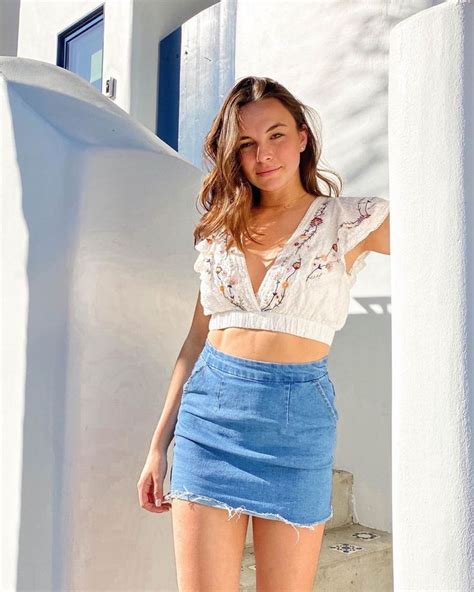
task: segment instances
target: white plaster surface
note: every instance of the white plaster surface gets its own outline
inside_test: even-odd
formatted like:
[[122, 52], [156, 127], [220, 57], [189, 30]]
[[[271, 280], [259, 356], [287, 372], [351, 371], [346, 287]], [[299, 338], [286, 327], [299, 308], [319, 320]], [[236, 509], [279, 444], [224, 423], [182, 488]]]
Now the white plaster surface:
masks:
[[[215, 3], [214, 0], [104, 0], [104, 7], [103, 89], [107, 78], [114, 77], [117, 82], [115, 103], [153, 132], [156, 128], [158, 81], [159, 41], [196, 14]], [[20, 3], [18, 45], [18, 57], [31, 58], [56, 64], [57, 35], [96, 9], [101, 3], [94, 0], [24, 0]]]
[[392, 269], [393, 402], [392, 406], [393, 551], [395, 590], [440, 590], [466, 592], [474, 589], [474, 543], [473, 356], [474, 330], [472, 316], [474, 269], [472, 226], [474, 218], [473, 193], [473, 57], [474, 7], [469, 3], [446, 3], [412, 17], [392, 30], [390, 49], [390, 110], [389, 114]]
[[174, 362], [189, 328], [199, 283], [192, 270], [195, 254], [191, 232], [198, 217], [195, 202], [202, 173], [81, 78], [58, 67], [31, 59], [0, 58], [0, 86], [2, 242], [2, 480], [5, 486], [2, 493], [2, 590], [145, 590], [153, 580], [170, 590], [175, 584], [170, 515], [149, 514], [139, 506], [136, 486], [165, 396]]
[[[116, 105], [92, 91], [41, 62], [55, 63], [57, 34], [97, 5], [91, 1], [27, 1], [19, 11], [18, 55], [40, 61], [17, 68], [2, 59], [0, 84], [3, 326], [8, 339], [3, 344], [2, 412], [4, 419], [3, 478], [12, 484], [3, 495], [3, 537], [16, 537], [14, 546], [3, 545], [6, 590], [38, 581], [45, 587], [66, 583], [86, 590], [149, 589], [142, 582], [158, 581], [167, 589], [175, 589], [170, 516], [150, 517], [138, 509], [134, 486], [143, 460], [143, 443], [156, 423], [173, 362], [185, 332], [197, 286], [192, 270], [191, 221], [200, 172], [136, 123], [155, 129], [158, 40], [209, 2], [106, 2], [104, 75], [118, 78]], [[428, 568], [441, 565], [443, 583], [455, 590], [468, 590], [466, 548], [472, 553], [472, 398], [472, 318], [461, 305], [472, 300], [472, 236], [464, 231], [472, 220], [472, 158], [472, 124], [459, 113], [472, 113], [472, 5], [431, 7], [430, 0], [354, 2], [343, 0], [237, 1], [236, 78], [253, 73], [277, 78], [320, 113], [323, 123], [323, 153], [330, 166], [343, 174], [346, 194], [391, 196], [392, 258], [371, 254], [353, 292], [352, 314], [332, 347], [330, 366], [338, 394], [341, 419], [335, 466], [355, 473], [356, 519], [369, 526], [392, 531], [392, 487], [396, 543], [395, 560], [403, 566], [403, 575], [395, 574], [399, 591], [413, 582], [429, 590], [427, 581], [411, 571], [418, 561], [421, 543]], [[129, 550], [130, 536], [153, 552], [138, 566]], [[459, 495], [451, 513], [439, 520], [439, 503], [448, 490], [450, 504], [455, 490]], [[429, 538], [412, 537], [420, 507]], [[3, 19], [0, 34], [10, 54], [15, 41]], [[390, 339], [392, 294], [401, 316], [393, 318], [395, 340]], [[395, 24], [419, 12], [394, 34], [389, 59], [389, 36]], [[425, 252], [419, 244], [435, 235], [436, 251]], [[434, 255], [441, 264], [426, 272], [423, 262]], [[442, 562], [439, 555], [458, 545], [459, 553]], [[389, 64], [392, 72], [391, 114], [388, 120]], [[75, 469], [75, 448], [81, 449], [82, 472]], [[423, 438], [436, 433], [438, 446], [433, 450]], [[422, 431], [415, 421], [415, 411], [427, 419]], [[443, 465], [449, 452], [459, 470]], [[430, 221], [419, 238], [421, 215]], [[432, 296], [430, 311], [423, 308], [426, 293]], [[391, 384], [392, 346], [396, 373]], [[406, 264], [415, 272], [407, 283]], [[387, 122], [393, 138], [388, 144]], [[408, 535], [412, 544], [402, 549]]]

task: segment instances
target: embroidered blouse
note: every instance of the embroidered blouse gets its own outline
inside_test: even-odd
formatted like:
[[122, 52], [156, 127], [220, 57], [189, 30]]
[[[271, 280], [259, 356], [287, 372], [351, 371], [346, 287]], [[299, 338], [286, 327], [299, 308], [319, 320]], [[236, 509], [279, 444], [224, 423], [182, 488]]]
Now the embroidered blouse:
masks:
[[244, 254], [234, 245], [226, 254], [225, 247], [228, 236], [226, 232], [215, 233], [194, 245], [199, 253], [193, 269], [200, 274], [201, 302], [205, 315], [210, 315], [209, 330], [230, 327], [256, 328], [289, 333], [331, 344], [336, 331], [343, 327], [347, 319], [350, 301], [350, 291], [359, 273], [366, 265], [366, 258], [370, 251], [363, 251], [355, 260], [349, 272], [347, 272], [344, 256], [372, 231], [380, 226], [389, 212], [389, 201], [379, 197], [319, 196], [314, 199], [292, 235], [287, 241], [266, 273], [256, 294], [253, 289]]

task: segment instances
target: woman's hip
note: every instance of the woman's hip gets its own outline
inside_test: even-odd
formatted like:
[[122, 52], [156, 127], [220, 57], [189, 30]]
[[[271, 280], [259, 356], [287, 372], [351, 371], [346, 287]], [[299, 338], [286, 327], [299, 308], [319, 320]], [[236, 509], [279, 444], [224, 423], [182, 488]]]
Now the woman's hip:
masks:
[[187, 438], [193, 438], [203, 445], [226, 449], [236, 454], [252, 454], [270, 463], [272, 455], [278, 458], [280, 463], [284, 458], [297, 465], [311, 458], [327, 459], [334, 449], [338, 416], [335, 398], [335, 390], [327, 370], [327, 360], [298, 364], [280, 364], [240, 358], [221, 352], [207, 342], [184, 386], [175, 434]]

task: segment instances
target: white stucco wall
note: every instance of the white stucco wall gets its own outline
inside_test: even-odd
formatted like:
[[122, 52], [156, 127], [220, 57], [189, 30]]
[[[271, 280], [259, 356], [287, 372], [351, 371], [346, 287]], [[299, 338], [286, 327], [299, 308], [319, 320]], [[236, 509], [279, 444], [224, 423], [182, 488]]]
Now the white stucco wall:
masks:
[[474, 273], [474, 249], [472, 228], [474, 220], [474, 153], [473, 149], [474, 83], [473, 57], [474, 37], [474, 6], [470, 3], [453, 2], [432, 8], [402, 23], [392, 31], [390, 49], [390, 173], [392, 208], [391, 221], [393, 300], [393, 552], [395, 590], [440, 590], [466, 592], [474, 590], [474, 326], [472, 321]]
[[197, 219], [195, 200], [201, 181], [201, 173], [81, 78], [61, 68], [35, 60], [0, 58], [0, 107], [2, 236], [2, 385], [2, 590], [144, 590], [157, 583], [164, 589], [175, 589], [175, 576], [170, 515], [149, 514], [139, 506], [136, 486], [169, 384], [171, 370], [190, 325], [199, 283], [192, 269], [195, 256], [191, 232]]
[[116, 97], [113, 101], [124, 110], [130, 112], [132, 90], [131, 85], [131, 71], [133, 12], [133, 0], [121, 0], [117, 2], [99, 2], [95, 0], [48, 0], [48, 2], [38, 1], [21, 2], [18, 44], [18, 57], [31, 58], [56, 65], [58, 35], [101, 5], [105, 4], [103, 68], [103, 85], [109, 76], [117, 78]]
[[[197, 188], [198, 171], [194, 169], [183, 187], [182, 167], [169, 155], [180, 181], [178, 193], [171, 178], [166, 186], [156, 165], [158, 140], [139, 131], [115, 111], [108, 120], [109, 106], [114, 102], [151, 130], [155, 130], [158, 40], [212, 2], [152, 2], [125, 0], [106, 3], [103, 80], [113, 75], [118, 81], [116, 100], [94, 103], [78, 83], [58, 97], [49, 75], [33, 82], [46, 85], [45, 101], [27, 85], [26, 95], [2, 80], [2, 143], [4, 183], [4, 213], [10, 222], [4, 240], [9, 249], [4, 282], [9, 288], [5, 310], [6, 330], [12, 337], [5, 357], [8, 429], [6, 476], [13, 479], [12, 510], [7, 519], [7, 535], [18, 534], [18, 545], [7, 552], [7, 582], [15, 582], [17, 564], [33, 566], [22, 574], [23, 583], [36, 576], [52, 584], [69, 579], [86, 589], [97, 589], [119, 564], [125, 568], [108, 587], [137, 589], [141, 576], [174, 587], [170, 516], [151, 517], [138, 510], [135, 489], [127, 490], [143, 460], [140, 447], [151, 432], [163, 401], [155, 395], [166, 384], [186, 323], [176, 332], [168, 298], [182, 303], [180, 318], [191, 313], [197, 280], [189, 266], [194, 256], [190, 243], [194, 205], [188, 201]], [[320, 113], [323, 125], [323, 156], [346, 180], [343, 194], [372, 195], [416, 201], [430, 189], [453, 186], [441, 175], [419, 175], [420, 166], [433, 166], [421, 148], [436, 144], [437, 136], [409, 147], [388, 177], [388, 96], [389, 36], [396, 23], [436, 3], [423, 0], [366, 3], [341, 0], [237, 1], [236, 79], [251, 74], [275, 77]], [[391, 299], [394, 286], [390, 258], [372, 253], [354, 288], [351, 315], [333, 345], [330, 362], [341, 417], [335, 465], [355, 473], [356, 521], [392, 531], [392, 441], [403, 436], [402, 423], [394, 423], [397, 431], [391, 435], [392, 396]], [[57, 34], [97, 6], [97, 2], [21, 2], [17, 55], [55, 63]], [[74, 447], [81, 447], [83, 469], [94, 475], [110, 469], [99, 463], [123, 455], [124, 465], [112, 466], [112, 494], [120, 500], [110, 509], [100, 505], [101, 517], [89, 503], [100, 491], [74, 470]], [[155, 553], [139, 575], [128, 566], [122, 528], [134, 529], [139, 524], [137, 535], [157, 549], [164, 540], [170, 553]], [[423, 51], [415, 42], [426, 40], [419, 20], [408, 29], [414, 37], [413, 47], [400, 32], [398, 61]], [[123, 439], [126, 414], [135, 413], [136, 384], [147, 421]], [[60, 352], [59, 360], [79, 360], [63, 374], [50, 384], [41, 372], [52, 365], [52, 352]], [[153, 266], [162, 248], [176, 248], [176, 227], [188, 250], [168, 258], [165, 276]], [[110, 374], [117, 422], [111, 429], [106, 420], [108, 407], [87, 392], [109, 395]], [[171, 217], [182, 199], [179, 224], [160, 228], [155, 198]], [[105, 555], [93, 533], [105, 533], [110, 522], [118, 525], [111, 538], [118, 544]], [[411, 141], [421, 115], [414, 109], [411, 120], [394, 119]], [[64, 538], [74, 533], [76, 566], [61, 555]], [[446, 48], [460, 21], [451, 16], [439, 35]], [[103, 132], [118, 117], [124, 132], [115, 143]], [[117, 345], [98, 338], [92, 349], [83, 345], [106, 326]], [[46, 512], [38, 518], [31, 503], [31, 482], [42, 484], [33, 490]], [[92, 116], [97, 121], [94, 105], [106, 117], [103, 129], [82, 125]], [[122, 233], [143, 220], [152, 222], [143, 236]], [[35, 187], [42, 166], [52, 170], [47, 186]], [[48, 470], [48, 461], [59, 446], [67, 452]], [[416, 546], [395, 558], [410, 565]], [[465, 386], [456, 384], [456, 404], [464, 404]], [[138, 317], [131, 304], [142, 297], [145, 289], [144, 307]], [[463, 523], [455, 525], [466, 546], [470, 536]], [[412, 373], [393, 385], [401, 389], [417, 377]], [[46, 253], [36, 248], [46, 234], [51, 236]], [[117, 320], [112, 310], [131, 310], [126, 320]], [[412, 472], [406, 485], [413, 496], [417, 484]], [[67, 101], [58, 108], [49, 110], [51, 97]], [[451, 572], [451, 582], [463, 583], [459, 572]], [[55, 298], [45, 303], [51, 280]], [[450, 450], [467, 462], [452, 440]], [[71, 306], [81, 314], [71, 325]], [[140, 214], [133, 209], [141, 197], [144, 205]], [[416, 402], [420, 391], [404, 390]], [[85, 392], [80, 386], [83, 375], [89, 376]], [[65, 284], [61, 278], [66, 267], [71, 274]], [[41, 149], [26, 139], [41, 138]], [[143, 374], [136, 373], [135, 363], [143, 363]], [[75, 128], [68, 129], [73, 106]], [[84, 393], [86, 406], [76, 414]], [[110, 445], [98, 462], [96, 453]], [[23, 439], [23, 419], [30, 430]], [[64, 486], [66, 506], [57, 482]], [[96, 219], [111, 225], [95, 227]], [[94, 435], [85, 439], [85, 427]], [[18, 112], [26, 123], [18, 125]], [[398, 239], [396, 222], [392, 236]], [[83, 528], [74, 529], [80, 518]], [[37, 193], [48, 200], [38, 202]]]
[[56, 64], [57, 35], [101, 5], [105, 4], [103, 71], [103, 85], [109, 76], [118, 80], [115, 103], [152, 131], [156, 130], [156, 111], [157, 107], [159, 44], [161, 39], [205, 8], [214, 4], [214, 0], [174, 0], [170, 2], [143, 0], [98, 1], [94, 0], [32, 0], [21, 2], [18, 41], [18, 57], [26, 57]]

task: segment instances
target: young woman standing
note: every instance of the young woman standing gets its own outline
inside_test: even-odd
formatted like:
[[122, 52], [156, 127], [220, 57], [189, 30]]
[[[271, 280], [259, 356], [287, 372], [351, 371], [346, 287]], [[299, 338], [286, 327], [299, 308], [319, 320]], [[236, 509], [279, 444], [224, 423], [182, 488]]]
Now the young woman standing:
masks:
[[[227, 95], [204, 142], [205, 154], [213, 166], [203, 183], [199, 198], [206, 211], [194, 231], [198, 256], [193, 269], [200, 274], [201, 285], [190, 330], [178, 358], [164, 407], [138, 485], [141, 507], [157, 513], [171, 508], [179, 589], [183, 592], [237, 592], [248, 521], [252, 515], [258, 592], [311, 591], [315, 580], [325, 522], [332, 516], [332, 472], [338, 420], [335, 391], [326, 366], [333, 336], [346, 322], [351, 288], [370, 251], [389, 254], [389, 201], [378, 197], [339, 197], [340, 188], [318, 167], [322, 150], [317, 131], [308, 124], [309, 108], [295, 98], [285, 87], [270, 78], [247, 77], [239, 81]], [[163, 484], [167, 469], [167, 448], [175, 437], [170, 491], [163, 495]]]

